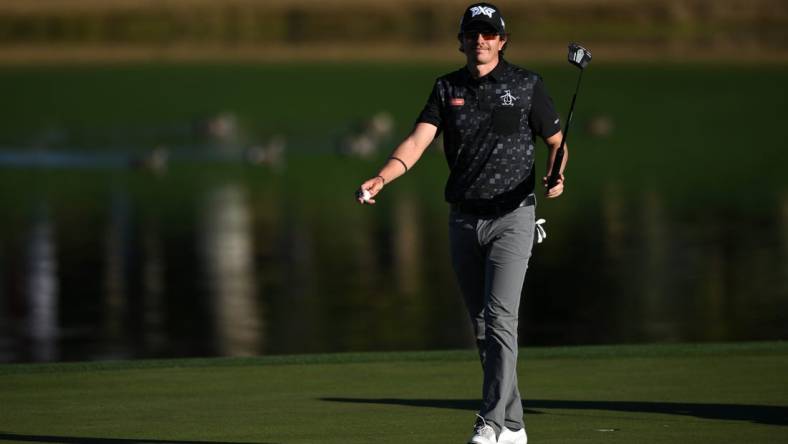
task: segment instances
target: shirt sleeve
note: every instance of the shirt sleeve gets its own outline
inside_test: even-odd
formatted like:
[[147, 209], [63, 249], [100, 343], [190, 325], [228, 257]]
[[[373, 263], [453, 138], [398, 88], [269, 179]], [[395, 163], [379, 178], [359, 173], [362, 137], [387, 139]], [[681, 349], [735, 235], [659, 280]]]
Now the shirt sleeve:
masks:
[[441, 101], [439, 87], [439, 83], [436, 82], [428, 99], [424, 107], [416, 121], [417, 124], [423, 122], [432, 124], [441, 129], [442, 123], [443, 122], [441, 110]]
[[532, 99], [531, 110], [529, 117], [529, 123], [533, 132], [537, 135], [543, 138], [547, 138], [556, 134], [561, 129], [560, 118], [555, 109], [552, 99], [547, 92], [542, 80], [538, 79], [535, 85]]

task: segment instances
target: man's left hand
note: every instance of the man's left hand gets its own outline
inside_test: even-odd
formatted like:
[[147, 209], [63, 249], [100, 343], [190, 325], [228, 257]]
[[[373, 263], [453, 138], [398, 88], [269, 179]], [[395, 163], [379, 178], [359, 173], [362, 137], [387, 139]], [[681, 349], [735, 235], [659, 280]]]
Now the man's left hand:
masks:
[[[545, 196], [548, 198], [555, 198], [559, 196], [563, 193], [564, 189], [564, 175], [560, 174], [558, 179], [553, 187], [547, 190], [546, 191]], [[547, 189], [548, 177], [543, 177], [543, 186]]]

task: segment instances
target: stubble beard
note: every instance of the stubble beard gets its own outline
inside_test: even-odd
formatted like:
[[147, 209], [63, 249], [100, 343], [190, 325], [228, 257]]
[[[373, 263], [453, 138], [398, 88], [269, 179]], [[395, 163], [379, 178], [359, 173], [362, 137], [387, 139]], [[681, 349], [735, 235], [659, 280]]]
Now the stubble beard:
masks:
[[[485, 65], [494, 61], [495, 61], [498, 56], [498, 52], [494, 50], [491, 46], [474, 46], [472, 49], [473, 53], [470, 53], [469, 61], [473, 62], [476, 65]], [[481, 52], [477, 52], [480, 48], [486, 50]]]

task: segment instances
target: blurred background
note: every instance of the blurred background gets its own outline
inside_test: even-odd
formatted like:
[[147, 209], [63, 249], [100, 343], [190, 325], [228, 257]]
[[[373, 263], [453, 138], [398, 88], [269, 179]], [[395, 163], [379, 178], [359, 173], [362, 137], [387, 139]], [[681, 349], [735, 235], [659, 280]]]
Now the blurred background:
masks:
[[[437, 77], [465, 64], [455, 36], [466, 1], [266, 0], [49, 0], [0, 2], [0, 362], [28, 362], [462, 348], [474, 345], [448, 257], [447, 207], [442, 198], [447, 169], [438, 139], [410, 173], [385, 190], [374, 208], [356, 205], [353, 191], [377, 170], [395, 144], [410, 130]], [[566, 114], [578, 71], [566, 62], [566, 43], [577, 40], [593, 51], [594, 60], [585, 73], [569, 143], [572, 149], [565, 196], [538, 204], [537, 215], [547, 219], [548, 241], [534, 247], [521, 310], [520, 343], [529, 346], [616, 343], [745, 341], [788, 338], [788, 135], [788, 3], [783, 0], [533, 0], [498, 2], [512, 35], [507, 60], [541, 73], [560, 113]], [[545, 150], [540, 142], [539, 175], [544, 174]]]

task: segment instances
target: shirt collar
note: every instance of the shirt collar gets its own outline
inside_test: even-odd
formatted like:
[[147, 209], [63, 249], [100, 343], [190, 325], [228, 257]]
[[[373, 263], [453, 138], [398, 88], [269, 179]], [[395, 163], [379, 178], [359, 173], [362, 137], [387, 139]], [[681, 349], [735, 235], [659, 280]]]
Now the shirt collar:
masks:
[[508, 67], [508, 63], [502, 58], [504, 57], [499, 57], [499, 61], [495, 68], [487, 75], [491, 80], [497, 82], [501, 80]]
[[467, 66], [462, 70], [467, 81], [474, 82], [479, 82], [484, 79], [488, 79], [493, 82], [499, 82], [503, 77], [508, 68], [509, 64], [501, 56], [496, 66], [491, 72], [479, 79], [475, 79], [471, 74], [467, 67]]

